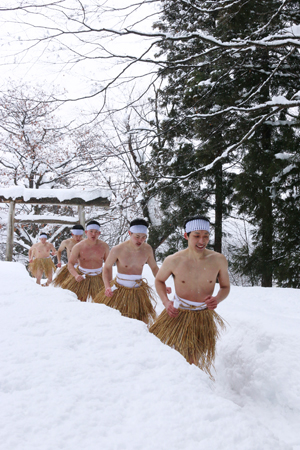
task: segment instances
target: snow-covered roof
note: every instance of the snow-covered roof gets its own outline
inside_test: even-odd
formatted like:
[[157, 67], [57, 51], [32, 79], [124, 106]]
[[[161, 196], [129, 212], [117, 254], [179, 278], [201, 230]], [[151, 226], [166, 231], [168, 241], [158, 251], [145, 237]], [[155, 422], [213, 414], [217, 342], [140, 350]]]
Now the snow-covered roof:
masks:
[[110, 206], [111, 191], [102, 189], [83, 190], [69, 189], [31, 189], [20, 186], [14, 186], [7, 188], [0, 188], [0, 202], [5, 202], [14, 201], [17, 203], [60, 204], [94, 206]]

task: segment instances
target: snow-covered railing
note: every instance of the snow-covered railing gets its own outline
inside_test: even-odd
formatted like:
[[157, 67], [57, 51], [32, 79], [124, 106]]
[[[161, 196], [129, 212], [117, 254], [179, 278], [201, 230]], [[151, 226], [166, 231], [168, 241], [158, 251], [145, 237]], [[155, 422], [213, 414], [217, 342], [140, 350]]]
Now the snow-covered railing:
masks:
[[78, 219], [67, 216], [38, 216], [30, 215], [26, 217], [17, 217], [15, 222], [28, 223], [44, 223], [71, 224], [78, 221], [81, 225], [85, 226], [85, 220], [84, 207], [88, 206], [109, 207], [111, 195], [111, 190], [96, 189], [90, 190], [62, 189], [30, 189], [20, 186], [14, 186], [9, 188], [0, 188], [0, 203], [10, 203], [9, 208], [7, 232], [6, 261], [12, 261], [12, 257], [14, 236], [15, 208], [15, 203], [38, 204], [67, 205], [74, 205], [78, 207]]
[[88, 206], [97, 206], [108, 207], [110, 204], [111, 191], [109, 190], [98, 189], [88, 190], [62, 189], [30, 189], [20, 186], [14, 186], [9, 188], [0, 188], [0, 202], [8, 203], [12, 201], [16, 203], [43, 204], [79, 205]]

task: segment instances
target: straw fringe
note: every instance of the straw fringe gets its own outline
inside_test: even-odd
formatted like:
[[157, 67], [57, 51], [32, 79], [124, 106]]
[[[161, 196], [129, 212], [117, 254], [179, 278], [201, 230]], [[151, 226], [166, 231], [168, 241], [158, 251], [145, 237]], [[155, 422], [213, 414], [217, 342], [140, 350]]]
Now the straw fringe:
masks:
[[102, 277], [102, 273], [95, 276], [91, 276], [82, 272], [77, 268], [76, 270], [79, 275], [85, 275], [85, 279], [78, 283], [75, 278], [71, 274], [61, 285], [62, 289], [67, 289], [73, 292], [77, 295], [78, 299], [85, 302], [90, 296], [93, 300], [96, 296], [103, 287], [104, 285]]
[[56, 287], [62, 287], [61, 285], [65, 282], [67, 278], [71, 275], [68, 269], [68, 265], [65, 265], [59, 270], [54, 280], [53, 279], [52, 285]]
[[53, 262], [51, 258], [35, 258], [32, 263], [29, 264], [28, 268], [33, 277], [36, 277], [36, 274], [38, 270], [42, 270], [45, 274], [47, 278], [51, 275], [52, 275], [52, 270], [56, 271], [56, 267]]
[[149, 331], [158, 337], [164, 343], [175, 349], [182, 354], [189, 363], [196, 365], [205, 372], [213, 379], [211, 372], [211, 367], [214, 368], [215, 350], [216, 342], [220, 335], [220, 330], [225, 330], [225, 324], [223, 319], [213, 310], [206, 309], [198, 311], [188, 310], [179, 310], [179, 314], [176, 318], [172, 318], [168, 315], [166, 309], [162, 312], [155, 323], [151, 327]]
[[146, 281], [142, 280], [139, 287], [130, 288], [122, 285], [113, 280], [111, 286], [115, 285], [118, 289], [114, 291], [113, 297], [107, 297], [105, 294], [105, 288], [103, 288], [93, 301], [96, 303], [100, 303], [120, 311], [123, 316], [143, 321], [150, 326], [156, 318], [156, 313], [154, 308], [152, 302], [156, 305], [155, 295], [153, 291]]

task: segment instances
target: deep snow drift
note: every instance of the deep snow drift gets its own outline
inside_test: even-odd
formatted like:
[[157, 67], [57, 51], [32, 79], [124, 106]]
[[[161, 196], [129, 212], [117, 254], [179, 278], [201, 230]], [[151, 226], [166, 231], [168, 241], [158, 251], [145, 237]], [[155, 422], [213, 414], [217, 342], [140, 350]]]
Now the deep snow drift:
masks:
[[[0, 386], [0, 446], [1, 450], [212, 450], [300, 450], [300, 290], [233, 287], [229, 297], [218, 307], [218, 312], [229, 324], [217, 347], [215, 383], [197, 368], [188, 364], [179, 353], [163, 344], [148, 332], [145, 324], [121, 316], [119, 312], [102, 305], [79, 302], [73, 293], [57, 288], [37, 286], [21, 264], [0, 262], [1, 291], [0, 310], [0, 335], [1, 357]], [[153, 285], [152, 273], [146, 267], [144, 274]], [[163, 308], [159, 301], [157, 311]]]

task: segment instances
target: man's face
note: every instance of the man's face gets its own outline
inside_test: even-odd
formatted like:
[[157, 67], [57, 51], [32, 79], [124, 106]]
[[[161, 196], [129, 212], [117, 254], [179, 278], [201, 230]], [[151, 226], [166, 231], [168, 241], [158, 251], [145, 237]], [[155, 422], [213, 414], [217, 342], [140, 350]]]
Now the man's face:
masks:
[[85, 231], [88, 239], [92, 241], [96, 241], [100, 235], [100, 231], [99, 231], [95, 229], [90, 229]]
[[140, 247], [143, 245], [147, 238], [147, 235], [142, 233], [133, 233], [129, 231], [130, 239], [130, 240], [135, 247]]
[[188, 237], [186, 232], [184, 237], [188, 240], [188, 244], [189, 248], [193, 249], [198, 252], [200, 253], [204, 251], [209, 241], [209, 232], [205, 230], [199, 230], [195, 231], [192, 231]]
[[43, 244], [45, 244], [47, 240], [47, 238], [40, 238], [40, 242]]
[[72, 238], [76, 243], [77, 241], [77, 243], [81, 241], [83, 237], [83, 235], [75, 235], [71, 233], [72, 234]]

